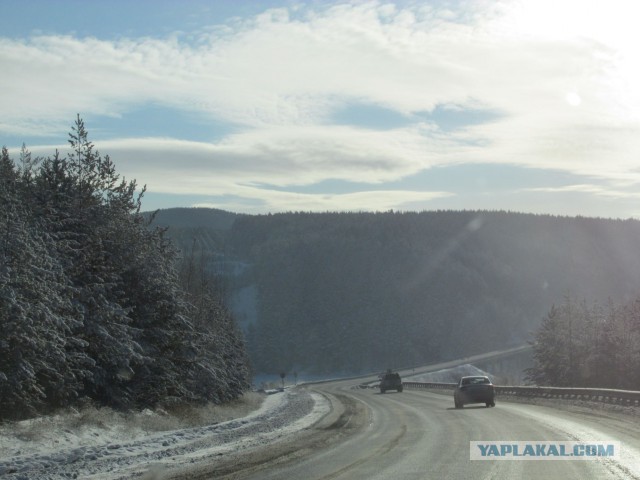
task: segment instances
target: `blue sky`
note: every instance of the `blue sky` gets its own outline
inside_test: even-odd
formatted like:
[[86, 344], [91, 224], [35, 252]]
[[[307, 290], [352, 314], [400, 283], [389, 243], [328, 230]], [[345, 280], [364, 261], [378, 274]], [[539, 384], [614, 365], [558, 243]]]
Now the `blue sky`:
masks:
[[484, 209], [621, 218], [640, 217], [640, 36], [634, 23], [640, 11], [635, 2], [533, 1], [234, 1], [137, 1], [1, 0], [0, 9], [3, 26], [0, 36], [0, 141], [15, 155], [23, 141], [35, 155], [51, 155], [55, 148], [64, 149], [71, 124], [80, 113], [98, 150], [112, 157], [121, 175], [147, 185], [144, 210], [182, 206], [206, 206], [244, 213], [292, 211], [366, 211], [456, 209]]

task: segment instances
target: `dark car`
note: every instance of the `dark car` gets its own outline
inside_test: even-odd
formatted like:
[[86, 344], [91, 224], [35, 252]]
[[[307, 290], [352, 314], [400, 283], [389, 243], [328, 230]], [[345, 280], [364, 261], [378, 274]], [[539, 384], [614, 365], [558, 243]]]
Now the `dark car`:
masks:
[[399, 374], [395, 373], [388, 372], [382, 375], [379, 387], [380, 389], [380, 393], [384, 394], [388, 390], [397, 390], [397, 392], [403, 392], [403, 386], [401, 378]]
[[494, 386], [487, 376], [466, 376], [461, 378], [456, 387], [454, 393], [454, 398], [455, 408], [461, 408], [466, 404], [481, 403], [485, 403], [486, 407], [491, 407], [495, 406], [495, 391]]

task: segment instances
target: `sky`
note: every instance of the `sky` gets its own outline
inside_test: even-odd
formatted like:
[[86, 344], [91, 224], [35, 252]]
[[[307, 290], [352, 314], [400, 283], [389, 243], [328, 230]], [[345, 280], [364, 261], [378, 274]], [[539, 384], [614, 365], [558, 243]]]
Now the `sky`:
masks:
[[66, 149], [68, 135], [77, 115], [81, 116], [98, 151], [112, 158], [121, 176], [147, 186], [142, 209], [200, 206], [252, 214], [289, 211], [353, 211], [502, 210], [543, 214], [640, 219], [640, 49], [640, 3], [623, 0], [472, 0], [397, 1], [193, 0], [82, 1], [70, 0], [0, 0], [0, 144], [7, 146], [15, 160], [23, 142], [34, 155], [45, 157]]

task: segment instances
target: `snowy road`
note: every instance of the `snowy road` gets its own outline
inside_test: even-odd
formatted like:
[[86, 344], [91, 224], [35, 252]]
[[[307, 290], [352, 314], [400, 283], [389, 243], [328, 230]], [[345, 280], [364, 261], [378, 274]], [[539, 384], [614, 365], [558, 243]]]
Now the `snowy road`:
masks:
[[[604, 407], [584, 407], [558, 402], [550, 406], [498, 401], [496, 408], [468, 406], [461, 410], [454, 409], [450, 394], [407, 389], [402, 393], [380, 394], [377, 390], [354, 388], [359, 381], [341, 381], [293, 389], [268, 397], [260, 409], [247, 417], [205, 427], [178, 430], [126, 440], [120, 437], [100, 438], [63, 448], [32, 445], [33, 451], [24, 451], [26, 446], [1, 444], [0, 476], [9, 480], [78, 478], [87, 479], [214, 479], [225, 478], [263, 480], [285, 478], [367, 480], [444, 478], [451, 479], [602, 479], [640, 479], [640, 432], [637, 427], [638, 412], [616, 412]], [[621, 458], [580, 461], [475, 461], [469, 460], [470, 442], [479, 440], [510, 441], [616, 441], [622, 446]]]
[[[468, 406], [461, 410], [454, 408], [451, 394], [406, 389], [403, 393], [380, 394], [377, 390], [357, 390], [347, 383], [322, 385], [322, 390], [328, 393], [348, 395], [368, 406], [369, 422], [357, 433], [339, 444], [287, 465], [237, 477], [257, 480], [286, 478], [364, 480], [411, 479], [492, 479], [496, 480], [525, 479], [640, 479], [640, 431], [635, 417], [595, 407], [591, 409], [557, 404], [560, 408], [499, 401], [496, 407]], [[617, 441], [623, 447], [620, 459], [550, 461], [470, 461], [470, 441], [489, 441]]]

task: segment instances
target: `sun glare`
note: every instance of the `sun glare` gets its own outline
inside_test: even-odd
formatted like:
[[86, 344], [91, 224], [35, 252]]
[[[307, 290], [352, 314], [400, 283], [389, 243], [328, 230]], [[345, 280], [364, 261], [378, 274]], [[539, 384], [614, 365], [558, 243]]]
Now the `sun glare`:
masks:
[[582, 100], [579, 94], [575, 92], [570, 92], [566, 94], [565, 99], [568, 104], [575, 107], [580, 105], [582, 102]]
[[637, 20], [640, 16], [640, 2], [622, 0], [598, 1], [568, 0], [564, 1], [542, 0], [516, 0], [504, 4], [503, 15], [500, 20], [502, 31], [522, 39], [546, 42], [563, 42], [592, 50], [593, 57], [600, 65], [600, 69], [588, 72], [576, 72], [576, 79], [588, 81], [592, 88], [586, 97], [574, 91], [564, 92], [564, 100], [570, 105], [576, 107], [582, 104], [585, 98], [596, 100], [611, 114], [622, 119], [637, 121], [640, 117], [640, 31], [637, 27]]
[[624, 0], [612, 0], [607, 2], [597, 1], [569, 0], [558, 1], [550, 0], [516, 0], [506, 4], [506, 15], [505, 20], [520, 34], [533, 36], [550, 40], [571, 39], [578, 39], [593, 40], [612, 47], [618, 47], [640, 37], [637, 32], [636, 23], [637, 16], [640, 11], [640, 4]]

